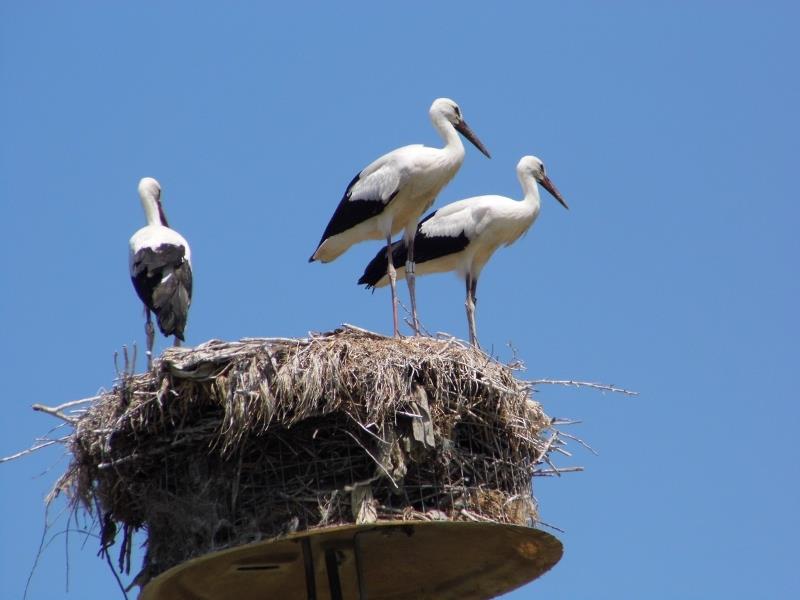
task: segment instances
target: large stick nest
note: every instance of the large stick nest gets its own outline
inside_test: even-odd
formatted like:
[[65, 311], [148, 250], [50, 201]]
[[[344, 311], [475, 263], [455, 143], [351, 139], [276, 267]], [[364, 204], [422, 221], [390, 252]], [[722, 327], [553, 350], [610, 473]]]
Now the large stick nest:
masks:
[[554, 444], [555, 433], [544, 434], [550, 423], [527, 384], [516, 379], [510, 368], [459, 342], [420, 337], [398, 340], [347, 327], [332, 333], [301, 339], [246, 339], [239, 342], [210, 341], [193, 349], [168, 349], [150, 372], [121, 378], [112, 390], [104, 393], [78, 418], [70, 441], [73, 460], [58, 485], [91, 512], [98, 511], [104, 548], [113, 543], [116, 532], [124, 531], [120, 563], [129, 553], [133, 530], [146, 529], [145, 579], [196, 555], [294, 531], [346, 523], [382, 520], [474, 520], [533, 525], [537, 514], [530, 481]]

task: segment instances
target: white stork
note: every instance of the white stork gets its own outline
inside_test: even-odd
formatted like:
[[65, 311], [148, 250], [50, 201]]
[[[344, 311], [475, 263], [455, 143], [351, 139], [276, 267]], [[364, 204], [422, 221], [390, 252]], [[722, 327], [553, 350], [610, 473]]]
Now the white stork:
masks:
[[[354, 244], [365, 240], [380, 239], [390, 244], [393, 235], [404, 229], [404, 239], [408, 250], [405, 255], [405, 269], [411, 304], [413, 329], [419, 334], [419, 328], [416, 307], [414, 265], [415, 259], [414, 236], [419, 218], [433, 203], [439, 192], [454, 176], [463, 162], [465, 150], [458, 134], [459, 131], [486, 156], [490, 157], [489, 153], [464, 120], [457, 104], [448, 98], [438, 98], [431, 106], [429, 112], [433, 125], [446, 144], [443, 148], [432, 148], [419, 144], [402, 147], [384, 155], [369, 165], [353, 178], [326, 228], [316, 249], [308, 261], [328, 262], [334, 260]], [[391, 288], [394, 334], [399, 336], [394, 264], [388, 260], [387, 267]]]
[[155, 312], [160, 331], [166, 336], [173, 335], [176, 347], [182, 342], [192, 294], [192, 277], [190, 248], [186, 240], [177, 232], [169, 227], [161, 202], [161, 187], [154, 178], [146, 177], [139, 182], [138, 191], [148, 224], [136, 232], [129, 240], [129, 262], [130, 276], [137, 294], [145, 305], [148, 367], [151, 367], [154, 332], [150, 311]]
[[[517, 163], [517, 174], [524, 193], [524, 200], [517, 201], [502, 196], [490, 195], [467, 198], [447, 205], [425, 217], [418, 225], [414, 243], [417, 274], [455, 271], [466, 280], [466, 308], [471, 344], [478, 346], [474, 317], [477, 282], [482, 269], [499, 246], [512, 244], [528, 230], [538, 216], [540, 209], [540, 198], [537, 182], [546, 189], [567, 209], [567, 204], [546, 174], [542, 160], [532, 156], [525, 156]], [[367, 266], [358, 283], [372, 288], [385, 286], [387, 282], [387, 246], [384, 246]], [[402, 270], [407, 256], [407, 243], [403, 239], [391, 245], [392, 263], [398, 270], [398, 277], [405, 276]]]

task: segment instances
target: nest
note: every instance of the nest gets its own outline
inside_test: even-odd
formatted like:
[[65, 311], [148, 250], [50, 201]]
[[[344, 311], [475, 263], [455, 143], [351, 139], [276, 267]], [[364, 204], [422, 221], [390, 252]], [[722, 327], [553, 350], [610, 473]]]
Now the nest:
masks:
[[552, 422], [532, 398], [529, 385], [515, 378], [510, 368], [459, 342], [419, 337], [397, 340], [349, 327], [303, 339], [247, 339], [237, 342], [211, 341], [192, 349], [168, 349], [148, 373], [122, 377], [113, 389], [102, 394], [75, 421], [70, 443], [73, 460], [57, 487], [98, 517], [104, 551], [121, 535], [120, 565], [129, 568], [132, 533], [143, 528], [148, 536], [143, 581], [189, 558], [217, 550], [293, 532], [341, 524], [368, 523], [380, 520], [465, 520], [534, 525], [537, 515], [530, 481], [552, 446], [556, 434], [542, 435]]

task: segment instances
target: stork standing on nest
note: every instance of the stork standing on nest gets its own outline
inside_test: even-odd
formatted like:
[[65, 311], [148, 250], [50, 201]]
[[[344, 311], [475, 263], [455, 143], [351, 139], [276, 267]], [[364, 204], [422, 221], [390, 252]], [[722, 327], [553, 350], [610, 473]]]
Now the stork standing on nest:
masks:
[[[466, 280], [466, 307], [471, 345], [478, 346], [474, 315], [478, 277], [487, 262], [498, 247], [510, 245], [525, 233], [537, 218], [540, 210], [540, 197], [537, 181], [567, 209], [567, 204], [547, 175], [542, 160], [532, 156], [525, 156], [517, 164], [517, 174], [524, 193], [524, 200], [517, 201], [502, 196], [490, 195], [467, 198], [447, 205], [424, 218], [418, 225], [414, 241], [416, 269], [418, 274], [454, 271]], [[385, 286], [389, 279], [387, 275], [388, 245], [381, 249], [368, 265], [358, 283], [372, 288]], [[404, 277], [403, 264], [407, 261], [408, 245], [404, 239], [391, 245], [391, 262], [398, 271], [398, 277]]]
[[129, 240], [129, 264], [130, 274], [135, 290], [145, 306], [148, 371], [151, 367], [154, 330], [151, 319], [151, 312], [155, 312], [160, 330], [164, 336], [174, 336], [174, 345], [178, 347], [183, 339], [192, 293], [191, 251], [187, 241], [177, 232], [169, 227], [161, 201], [161, 187], [155, 179], [146, 176], [139, 182], [138, 191], [148, 224], [136, 232]]
[[[440, 97], [431, 104], [429, 112], [433, 125], [445, 143], [444, 148], [432, 148], [419, 144], [402, 147], [384, 155], [369, 165], [353, 178], [326, 228], [316, 249], [308, 261], [331, 262], [354, 244], [366, 240], [381, 239], [390, 245], [392, 236], [403, 230], [405, 248], [405, 272], [411, 303], [412, 323], [415, 333], [420, 333], [416, 307], [414, 267], [415, 259], [414, 236], [420, 216], [430, 208], [439, 192], [454, 176], [463, 162], [465, 150], [458, 133], [462, 134], [484, 154], [490, 158], [489, 153], [464, 120], [458, 105], [450, 99]], [[391, 294], [394, 334], [399, 336], [395, 268], [391, 261], [387, 261], [388, 281], [391, 287]]]

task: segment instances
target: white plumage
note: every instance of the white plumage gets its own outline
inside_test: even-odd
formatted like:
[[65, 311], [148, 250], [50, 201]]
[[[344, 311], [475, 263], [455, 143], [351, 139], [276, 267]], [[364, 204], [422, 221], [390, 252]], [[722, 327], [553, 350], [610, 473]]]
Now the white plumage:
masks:
[[160, 331], [166, 336], [175, 336], [175, 346], [183, 339], [192, 293], [191, 251], [188, 242], [177, 232], [169, 227], [161, 202], [161, 187], [154, 178], [144, 177], [140, 182], [138, 188], [140, 198], [146, 217], [147, 225], [137, 231], [129, 240], [129, 271], [135, 290], [145, 306], [148, 367], [151, 361], [154, 334], [150, 312], [155, 312]]
[[[433, 124], [445, 143], [444, 148], [433, 148], [420, 145], [412, 145], [399, 148], [381, 157], [366, 167], [350, 182], [315, 251], [309, 261], [331, 262], [354, 244], [366, 240], [381, 239], [390, 244], [392, 236], [403, 230], [408, 249], [407, 280], [410, 296], [414, 329], [418, 331], [414, 282], [414, 235], [419, 218], [432, 205], [441, 189], [452, 179], [462, 164], [465, 150], [458, 134], [460, 132], [488, 157], [489, 153], [464, 121], [458, 106], [451, 99], [439, 98], [433, 102], [429, 112]], [[397, 303], [393, 264], [386, 264], [392, 292], [392, 302], [394, 333], [398, 335]]]
[[[517, 164], [517, 173], [525, 197], [521, 202], [497, 195], [490, 195], [468, 198], [447, 205], [429, 215], [419, 223], [414, 240], [416, 269], [417, 275], [453, 271], [466, 280], [466, 306], [471, 343], [477, 345], [474, 317], [477, 282], [483, 268], [498, 247], [510, 245], [526, 232], [536, 219], [540, 210], [540, 197], [537, 182], [543, 186], [567, 209], [567, 204], [546, 174], [543, 163], [537, 157], [525, 156]], [[387, 268], [389, 246], [385, 246], [370, 262], [358, 283], [371, 287], [382, 287], [389, 283]], [[392, 263], [397, 269], [397, 277], [405, 277], [406, 241], [402, 240], [391, 245]]]

